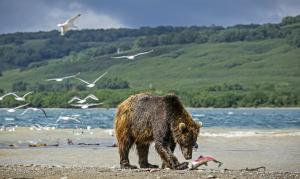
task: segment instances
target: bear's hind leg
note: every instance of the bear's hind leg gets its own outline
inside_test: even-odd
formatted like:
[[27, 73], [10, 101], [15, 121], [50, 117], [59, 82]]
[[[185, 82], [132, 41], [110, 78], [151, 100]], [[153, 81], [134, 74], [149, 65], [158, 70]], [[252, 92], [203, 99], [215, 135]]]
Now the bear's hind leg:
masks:
[[158, 168], [158, 166], [157, 165], [153, 165], [149, 163], [148, 162], [148, 156], [150, 144], [147, 144], [137, 143], [136, 146], [139, 159], [139, 162], [140, 168]]
[[118, 145], [119, 147], [120, 163], [121, 168], [124, 169], [137, 169], [137, 167], [133, 165], [130, 165], [129, 161], [129, 157], [128, 157], [130, 149], [133, 144], [133, 140], [129, 139], [127, 140], [125, 140], [119, 141]]

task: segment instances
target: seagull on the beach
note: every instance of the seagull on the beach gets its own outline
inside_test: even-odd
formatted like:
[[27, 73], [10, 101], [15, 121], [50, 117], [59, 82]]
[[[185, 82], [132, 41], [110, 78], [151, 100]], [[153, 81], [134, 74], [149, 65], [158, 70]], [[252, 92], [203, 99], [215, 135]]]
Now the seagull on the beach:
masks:
[[21, 105], [14, 108], [7, 109], [6, 111], [10, 113], [16, 112], [16, 109], [18, 109], [26, 106], [30, 103], [26, 103], [28, 104]]
[[13, 123], [11, 123], [1, 126], [1, 130], [0, 131], [6, 130], [4, 131], [14, 132], [17, 127], [18, 129], [18, 125], [17, 125]]
[[111, 136], [114, 136], [114, 130], [112, 129], [108, 129], [104, 131]]
[[104, 103], [95, 103], [91, 104], [85, 103], [87, 104], [70, 104], [75, 107], [79, 107], [83, 109], [86, 109], [92, 106], [97, 106], [102, 104]]
[[100, 100], [95, 96], [93, 94], [89, 94], [89, 95], [84, 98], [85, 99], [80, 99], [79, 97], [75, 96], [70, 100], [68, 102], [69, 104], [73, 102], [74, 100], [78, 100], [77, 103], [82, 104], [86, 102], [88, 98], [89, 100], [89, 98], [97, 101]]
[[91, 83], [88, 82], [80, 78], [75, 77], [75, 79], [77, 79], [87, 84], [87, 87], [91, 88], [94, 87], [96, 82], [108, 73], [109, 72], [106, 72], [100, 76], [95, 80]]
[[30, 94], [34, 92], [32, 91], [25, 94], [25, 95], [21, 97], [22, 96], [19, 96], [15, 93], [13, 92], [9, 94], [15, 96], [15, 100], [20, 101], [25, 101], [25, 97]]
[[48, 117], [44, 109], [40, 108], [35, 108], [32, 107], [28, 108], [19, 115], [24, 115], [26, 113], [30, 110], [35, 111], [39, 111], [43, 112], [43, 113], [47, 119], [47, 117]]
[[67, 76], [59, 78], [46, 79], [48, 80], [45, 81], [55, 81], [60, 82], [64, 80], [64, 79], [73, 78], [80, 74], [80, 72], [74, 75], [68, 76]]
[[152, 50], [144, 52], [143, 52], [133, 55], [126, 56], [112, 57], [113, 58], [119, 59], [120, 58], [126, 58], [131, 60], [135, 59], [135, 57], [146, 54], [153, 52], [153, 48]]
[[59, 27], [60, 27], [61, 35], [63, 36], [69, 29], [70, 28], [75, 27], [73, 28], [78, 28], [78, 27], [74, 25], [74, 21], [81, 16], [81, 14], [77, 14], [77, 15], [72, 17], [63, 23], [61, 24], [56, 25]]
[[35, 124], [31, 126], [30, 129], [31, 130], [35, 130], [39, 131], [43, 130], [47, 130], [47, 131], [51, 129], [54, 130], [56, 129], [57, 124], [54, 125], [56, 126], [49, 127], [49, 125], [44, 126], [44, 127], [38, 124]]
[[59, 116], [56, 122], [57, 123], [62, 120], [64, 121], [68, 121], [72, 120], [80, 123], [80, 120], [78, 120], [78, 116], [70, 115], [72, 116]]

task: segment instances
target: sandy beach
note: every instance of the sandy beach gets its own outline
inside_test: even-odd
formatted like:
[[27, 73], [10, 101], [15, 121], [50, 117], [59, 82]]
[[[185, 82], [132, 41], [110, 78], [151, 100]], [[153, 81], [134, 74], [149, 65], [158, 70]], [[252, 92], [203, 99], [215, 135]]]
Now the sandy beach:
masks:
[[[223, 162], [223, 164], [219, 169], [216, 164], [211, 163], [207, 166], [202, 166], [197, 171], [143, 170], [136, 170], [132, 171], [119, 169], [119, 157], [116, 147], [111, 147], [115, 142], [115, 138], [111, 136], [109, 130], [105, 129], [94, 129], [90, 131], [86, 130], [82, 134], [80, 130], [67, 129], [45, 130], [37, 131], [26, 128], [17, 128], [15, 132], [1, 131], [0, 140], [0, 175], [2, 178], [13, 177], [33, 177], [42, 178], [46, 176], [56, 178], [67, 176], [71, 178], [96, 177], [113, 178], [117, 176], [122, 176], [126, 178], [148, 176], [151, 178], [162, 177], [171, 178], [175, 176], [184, 177], [188, 176], [192, 178], [202, 177], [207, 178], [211, 177], [230, 178], [237, 176], [240, 178], [253, 178], [256, 176], [262, 178], [299, 178], [300, 166], [300, 139], [298, 135], [290, 135], [291, 133], [280, 132], [281, 135], [233, 136], [228, 136], [216, 135], [210, 136], [204, 135], [213, 131], [217, 134], [224, 132], [220, 129], [204, 129], [202, 135], [198, 138], [199, 150], [193, 154], [193, 158], [197, 158], [200, 154], [212, 156]], [[162, 164], [152, 144], [150, 151], [149, 162], [155, 164]], [[137, 166], [137, 157], [133, 148], [130, 154], [131, 163]], [[257, 171], [245, 171], [246, 168], [256, 168], [262, 166], [266, 167], [266, 171], [261, 170]], [[180, 161], [185, 161], [178, 147], [175, 152]], [[29, 147], [29, 144], [34, 145], [45, 144], [48, 146]], [[71, 139], [74, 145], [67, 145], [67, 139]], [[295, 131], [291, 134], [297, 134]]]

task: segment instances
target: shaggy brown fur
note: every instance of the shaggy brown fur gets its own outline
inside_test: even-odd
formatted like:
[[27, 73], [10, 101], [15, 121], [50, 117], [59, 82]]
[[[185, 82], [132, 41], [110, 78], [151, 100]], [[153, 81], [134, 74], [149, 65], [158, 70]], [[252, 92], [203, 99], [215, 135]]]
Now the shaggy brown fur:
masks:
[[187, 162], [179, 163], [178, 159], [173, 154], [177, 142], [180, 145], [182, 153], [186, 159], [191, 159], [193, 146], [196, 145], [196, 142], [199, 131], [200, 125], [195, 122], [187, 111], [186, 111], [176, 95], [169, 95], [161, 97], [145, 93], [141, 93], [130, 97], [119, 105], [117, 111], [115, 118], [115, 126], [116, 136], [118, 143], [121, 168], [136, 168], [136, 166], [130, 165], [128, 156], [129, 151], [133, 144], [136, 144], [138, 156], [139, 156], [139, 164], [141, 168], [155, 168], [159, 166], [155, 165], [148, 164], [148, 155], [150, 143], [154, 141], [155, 143], [155, 147], [163, 162], [162, 168], [166, 166], [172, 169], [183, 169], [187, 168]]

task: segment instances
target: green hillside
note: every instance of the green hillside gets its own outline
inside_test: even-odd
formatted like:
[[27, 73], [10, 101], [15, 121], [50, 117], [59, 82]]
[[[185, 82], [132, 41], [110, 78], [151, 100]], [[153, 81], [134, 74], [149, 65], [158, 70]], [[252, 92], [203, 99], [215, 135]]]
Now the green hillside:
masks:
[[[105, 106], [115, 106], [131, 94], [147, 91], [158, 94], [164, 94], [174, 92], [179, 95], [187, 106], [200, 107], [277, 106], [300, 106], [300, 44], [299, 31], [298, 21], [284, 21], [280, 24], [274, 24], [243, 26], [236, 26], [227, 28], [219, 27], [212, 27], [166, 28], [149, 28], [136, 30], [124, 29], [114, 29], [106, 31], [72, 31], [63, 39], [56, 37], [58, 32], [43, 32], [28, 34], [24, 33], [21, 39], [20, 34], [8, 34], [0, 37], [0, 61], [2, 72], [0, 79], [0, 90], [5, 91], [25, 91], [34, 90], [35, 94], [29, 98], [34, 105], [48, 107], [69, 107], [66, 101], [74, 95], [83, 95], [93, 92], [105, 102]], [[77, 80], [71, 79], [61, 83], [53, 82], [46, 82], [45, 79], [80, 73], [79, 77], [91, 82], [107, 70], [108, 73], [92, 91], [87, 89]], [[114, 59], [110, 57], [136, 53], [152, 49], [155, 49], [152, 53], [138, 57], [134, 60], [122, 59]], [[11, 106], [15, 104], [12, 99], [8, 98], [0, 106]], [[100, 40], [89, 38], [84, 34], [102, 34]], [[117, 47], [122, 50], [122, 54], [116, 54]], [[106, 40], [102, 38], [106, 35], [112, 38]], [[14, 54], [24, 55], [20, 58]], [[265, 34], [259, 37], [258, 33]], [[14, 37], [14, 40], [6, 40]]]

